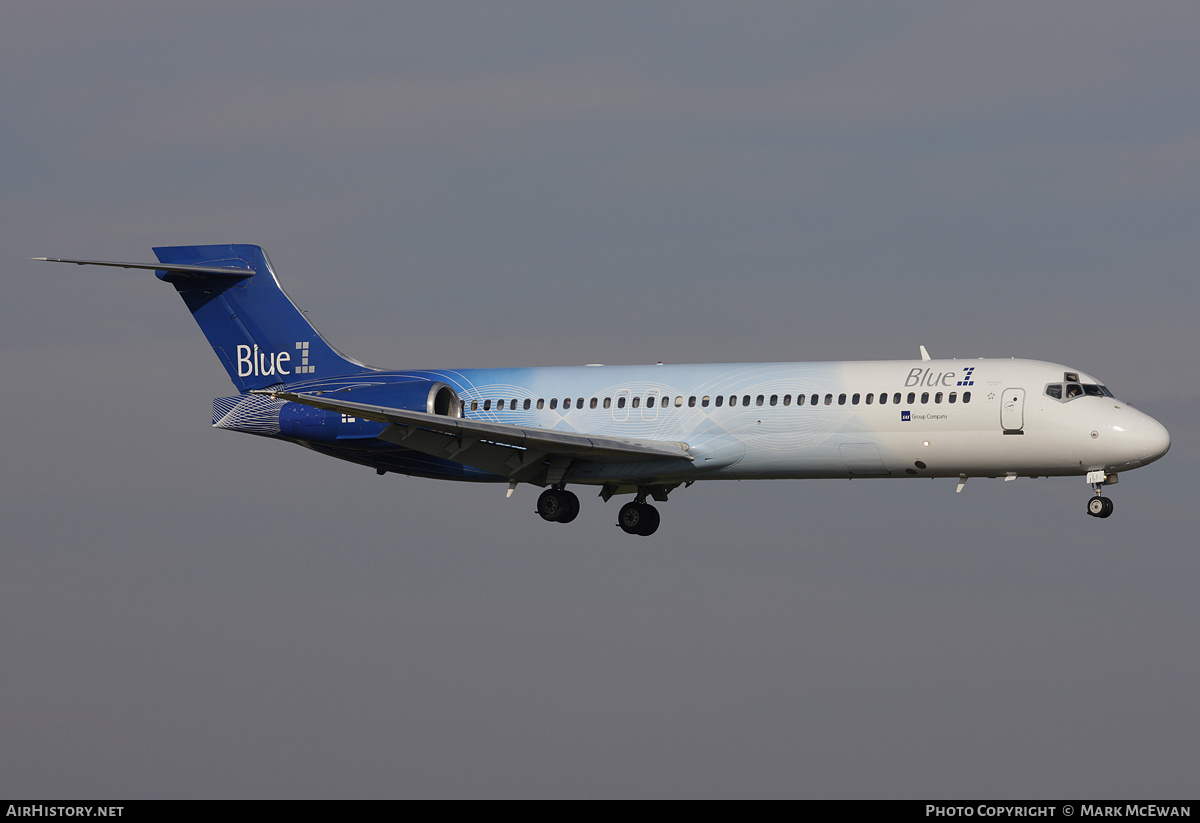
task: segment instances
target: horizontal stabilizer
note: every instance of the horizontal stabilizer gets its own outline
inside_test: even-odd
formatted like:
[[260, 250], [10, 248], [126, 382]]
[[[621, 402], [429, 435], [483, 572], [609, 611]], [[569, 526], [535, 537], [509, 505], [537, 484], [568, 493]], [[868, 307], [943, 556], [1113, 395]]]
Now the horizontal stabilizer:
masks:
[[53, 258], [31, 258], [39, 261], [70, 263], [78, 265], [90, 265], [161, 271], [187, 275], [224, 277], [231, 278], [243, 278], [252, 276], [255, 272], [249, 268], [241, 268], [170, 264], [158, 263], [154, 264], [106, 261]]

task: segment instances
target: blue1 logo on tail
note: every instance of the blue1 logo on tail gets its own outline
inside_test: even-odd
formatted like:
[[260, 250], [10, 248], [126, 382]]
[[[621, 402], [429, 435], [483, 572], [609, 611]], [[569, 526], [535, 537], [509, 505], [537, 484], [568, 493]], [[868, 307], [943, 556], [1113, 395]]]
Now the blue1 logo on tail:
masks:
[[289, 367], [292, 361], [292, 354], [287, 350], [276, 353], [269, 353], [260, 350], [257, 344], [251, 345], [241, 344], [237, 345], [237, 373], [239, 377], [260, 376], [270, 376], [277, 375], [283, 377], [293, 374], [309, 374], [315, 372], [315, 367], [308, 365], [308, 342], [296, 342], [295, 347], [300, 360], [297, 366]]

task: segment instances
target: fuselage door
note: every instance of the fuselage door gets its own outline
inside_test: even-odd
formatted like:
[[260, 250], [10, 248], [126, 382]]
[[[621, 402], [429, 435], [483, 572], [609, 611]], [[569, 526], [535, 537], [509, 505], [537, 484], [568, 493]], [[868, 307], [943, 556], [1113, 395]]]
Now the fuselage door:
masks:
[[616, 394], [612, 408], [612, 416], [614, 420], [619, 421], [627, 420], [630, 414], [629, 407], [631, 400], [631, 396], [629, 390], [620, 390]]
[[642, 420], [655, 420], [658, 415], [659, 399], [658, 393], [655, 389], [647, 392], [643, 400], [641, 414]]
[[842, 443], [838, 449], [850, 475], [867, 477], [874, 476], [886, 476], [891, 473], [882, 462], [878, 449], [873, 443]]
[[1023, 410], [1026, 391], [1022, 388], [1006, 388], [1003, 393], [1001, 399], [1001, 425], [1005, 434], [1023, 434]]

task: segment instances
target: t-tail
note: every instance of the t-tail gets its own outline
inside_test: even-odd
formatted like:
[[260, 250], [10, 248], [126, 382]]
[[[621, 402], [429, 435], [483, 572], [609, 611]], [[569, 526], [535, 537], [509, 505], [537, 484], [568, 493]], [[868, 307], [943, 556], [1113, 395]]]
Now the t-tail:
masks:
[[60, 262], [156, 270], [157, 276], [175, 286], [240, 392], [332, 376], [372, 370], [342, 354], [328, 344], [282, 290], [264, 251], [258, 246], [245, 244], [154, 247], [160, 265], [81, 260], [51, 259]]

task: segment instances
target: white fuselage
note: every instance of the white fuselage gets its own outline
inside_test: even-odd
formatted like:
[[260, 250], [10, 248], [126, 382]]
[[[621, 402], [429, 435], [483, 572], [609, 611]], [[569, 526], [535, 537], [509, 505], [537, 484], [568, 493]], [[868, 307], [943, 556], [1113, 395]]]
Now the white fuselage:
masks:
[[[688, 468], [674, 463], [579, 463], [569, 471], [568, 481], [578, 483], [676, 482], [689, 479], [1083, 475], [1095, 471], [1116, 472], [1142, 466], [1165, 454], [1170, 442], [1164, 426], [1106, 393], [1095, 379], [1057, 364], [1025, 360], [918, 360], [668, 366], [635, 366], [493, 370], [439, 371], [436, 375], [456, 385], [467, 418], [599, 435], [686, 443], [695, 461]], [[1046, 393], [1058, 385], [1059, 398]], [[1065, 397], [1071, 385], [1079, 396]]]

